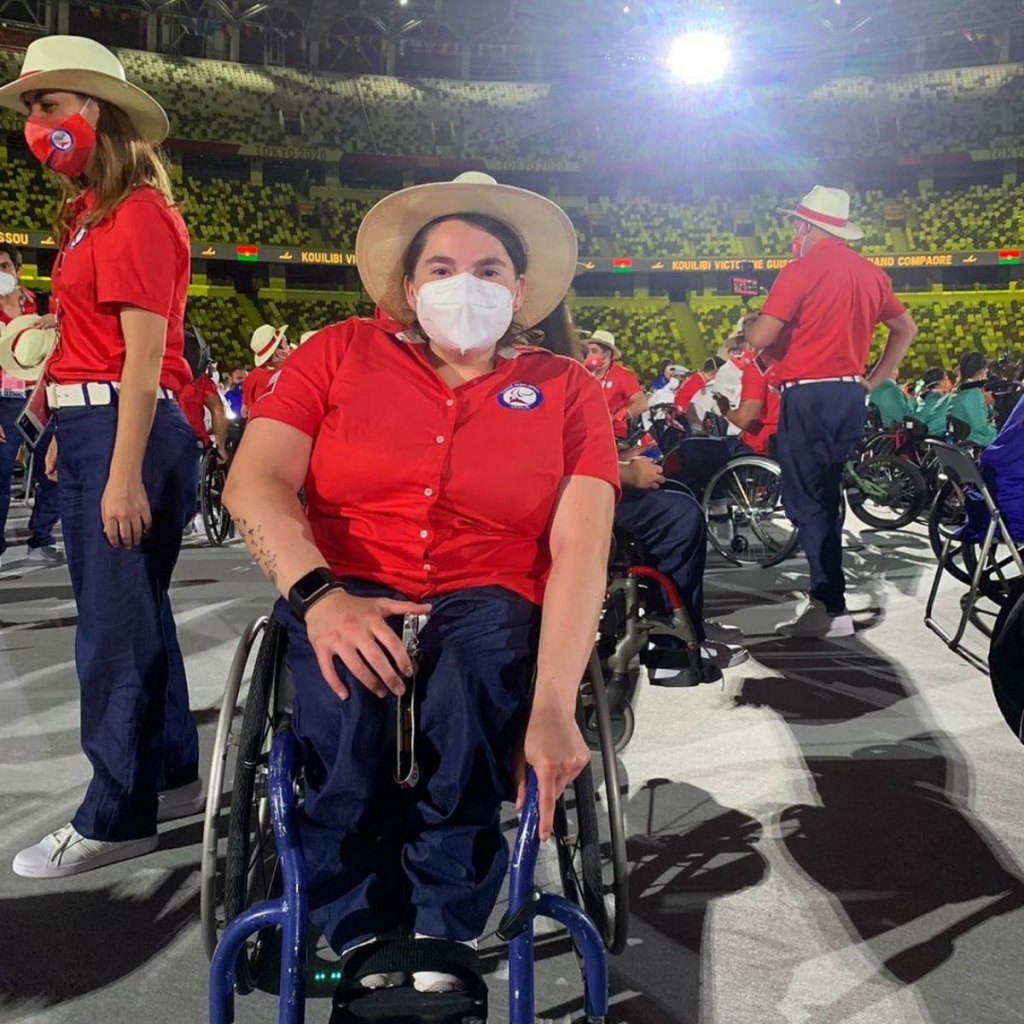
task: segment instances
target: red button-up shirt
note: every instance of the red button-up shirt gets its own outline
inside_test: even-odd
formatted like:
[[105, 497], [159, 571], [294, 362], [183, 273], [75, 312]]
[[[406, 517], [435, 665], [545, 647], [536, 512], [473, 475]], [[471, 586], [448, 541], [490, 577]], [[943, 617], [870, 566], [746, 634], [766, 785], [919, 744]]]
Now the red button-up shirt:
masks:
[[209, 432], [206, 426], [205, 415], [206, 408], [205, 401], [207, 397], [212, 396], [220, 400], [216, 385], [209, 376], [203, 374], [183, 387], [178, 395], [178, 402], [186, 418], [199, 439], [205, 446], [209, 445]]
[[[28, 389], [24, 381], [11, 375], [0, 369], [0, 397], [23, 397]], [[37, 313], [37, 301], [35, 295], [29, 290], [19, 286], [21, 315]], [[14, 319], [0, 308], [0, 325], [7, 325]]]
[[76, 222], [70, 229], [55, 262], [52, 278], [61, 338], [46, 370], [48, 379], [61, 383], [121, 380], [125, 354], [125, 342], [119, 317], [123, 306], [136, 307], [166, 318], [168, 328], [159, 384], [175, 392], [191, 381], [192, 375], [184, 356], [183, 322], [190, 272], [190, 240], [182, 216], [153, 188], [141, 185], [127, 196], [102, 223], [86, 229], [77, 226], [95, 203], [95, 195], [88, 191], [77, 201]]
[[540, 604], [551, 564], [547, 535], [560, 481], [572, 475], [594, 476], [618, 490], [617, 456], [606, 407], [597, 383], [578, 362], [533, 348], [502, 350], [492, 372], [452, 389], [430, 365], [423, 345], [394, 321], [353, 319], [324, 329], [293, 353], [250, 412], [250, 419], [269, 418], [292, 425], [314, 439], [305, 485], [307, 512], [317, 546], [335, 573], [383, 583], [414, 599], [465, 588], [499, 585]]
[[806, 255], [787, 264], [780, 272], [760, 312], [784, 321], [785, 326], [773, 346], [774, 357], [773, 378], [779, 382], [863, 374], [868, 359], [874, 328], [878, 323], [894, 320], [905, 310], [893, 293], [891, 280], [881, 269], [853, 251], [842, 240], [830, 238], [815, 244]]
[[600, 381], [607, 405], [612, 418], [615, 436], [623, 438], [627, 436], [627, 425], [623, 414], [632, 398], [643, 389], [636, 375], [631, 371], [617, 363], [612, 363]]
[[242, 407], [250, 414], [254, 405], [266, 389], [271, 379], [276, 371], [265, 365], [253, 369], [247, 373], [242, 385]]
[[758, 454], [767, 454], [770, 437], [777, 433], [780, 404], [780, 396], [776, 388], [770, 386], [771, 367], [765, 365], [761, 359], [754, 359], [743, 363], [740, 402], [754, 400], [762, 402], [762, 410], [760, 418], [760, 428], [756, 431], [743, 431], [739, 438]]

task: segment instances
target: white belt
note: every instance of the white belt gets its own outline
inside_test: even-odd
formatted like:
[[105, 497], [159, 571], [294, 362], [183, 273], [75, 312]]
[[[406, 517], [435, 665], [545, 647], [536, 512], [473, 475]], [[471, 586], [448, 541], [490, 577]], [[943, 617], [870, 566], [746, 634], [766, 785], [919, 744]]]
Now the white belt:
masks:
[[785, 390], [798, 385], [817, 384], [829, 382], [841, 382], [862, 383], [862, 377], [859, 375], [852, 375], [848, 376], [838, 376], [822, 378], [806, 379], [798, 379], [781, 383], [781, 390]]
[[[90, 382], [75, 384], [48, 384], [46, 388], [48, 405], [51, 410], [63, 408], [105, 406], [113, 404], [120, 386], [119, 382]], [[174, 392], [161, 386], [157, 390], [157, 400], [174, 400]]]

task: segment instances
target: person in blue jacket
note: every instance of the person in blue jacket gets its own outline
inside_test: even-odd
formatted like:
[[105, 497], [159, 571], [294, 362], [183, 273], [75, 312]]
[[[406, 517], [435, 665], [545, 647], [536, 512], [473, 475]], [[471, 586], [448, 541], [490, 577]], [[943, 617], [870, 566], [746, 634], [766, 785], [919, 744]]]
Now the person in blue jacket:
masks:
[[996, 439], [996, 429], [992, 416], [992, 406], [989, 396], [981, 384], [988, 377], [988, 362], [983, 353], [975, 351], [965, 353], [961, 358], [959, 366], [959, 384], [949, 403], [948, 418], [962, 421], [970, 429], [965, 441], [971, 445], [986, 447]]
[[1008, 419], [994, 440], [980, 456], [981, 472], [999, 507], [1011, 535], [1015, 540], [1024, 541], [1024, 396], [1017, 403]]

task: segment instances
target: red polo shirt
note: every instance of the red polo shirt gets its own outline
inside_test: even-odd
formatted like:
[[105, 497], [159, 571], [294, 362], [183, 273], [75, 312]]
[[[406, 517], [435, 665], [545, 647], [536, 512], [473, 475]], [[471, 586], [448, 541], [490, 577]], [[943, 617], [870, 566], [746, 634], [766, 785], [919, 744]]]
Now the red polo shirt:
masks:
[[841, 239], [829, 238], [818, 243], [804, 256], [789, 263], [781, 270], [760, 312], [784, 321], [785, 325], [773, 347], [776, 360], [773, 369], [777, 382], [864, 374], [874, 329], [878, 323], [892, 320], [904, 313], [904, 307], [894, 295], [890, 278], [879, 268], [853, 251]]
[[219, 394], [216, 386], [209, 376], [203, 374], [181, 389], [178, 395], [178, 403], [197, 436], [207, 446], [209, 442], [209, 432], [206, 426], [205, 417], [205, 400], [209, 395], [219, 399]]
[[272, 377], [277, 371], [265, 365], [253, 369], [247, 373], [242, 385], [242, 407], [247, 410], [247, 414], [251, 414], [252, 409], [267, 387]]
[[683, 415], [687, 412], [694, 398], [708, 383], [700, 371], [695, 371], [677, 389], [674, 400], [675, 409]]
[[176, 392], [193, 378], [183, 354], [183, 319], [190, 273], [190, 247], [188, 233], [181, 215], [153, 188], [141, 185], [129, 194], [104, 221], [87, 229], [76, 226], [96, 203], [94, 193], [86, 192], [76, 203], [76, 219], [62, 245], [54, 266], [52, 279], [60, 327], [60, 340], [48, 367], [48, 378], [59, 383], [120, 380], [125, 356], [125, 342], [119, 317], [123, 306], [136, 307], [167, 318], [167, 335], [159, 384]]
[[624, 413], [633, 397], [643, 389], [636, 374], [617, 363], [612, 363], [600, 381], [607, 405], [612, 418], [615, 437], [627, 437], [627, 428]]
[[540, 604], [550, 567], [548, 531], [560, 481], [571, 475], [594, 476], [618, 490], [618, 464], [608, 414], [597, 383], [578, 362], [534, 348], [505, 349], [492, 372], [452, 389], [431, 367], [422, 344], [399, 336], [404, 327], [394, 321], [353, 319], [325, 328], [289, 357], [273, 386], [251, 408], [250, 419], [268, 418], [289, 424], [314, 438], [305, 485], [307, 512], [316, 544], [335, 573], [383, 583], [416, 600], [465, 588], [499, 585]]
[[[27, 390], [26, 383], [20, 379], [7, 374], [4, 370], [0, 369], [0, 397], [23, 397]], [[30, 291], [19, 286], [21, 315], [37, 313], [37, 301], [35, 295]], [[0, 325], [8, 325], [13, 318], [0, 308]]]
[[740, 402], [755, 400], [763, 403], [759, 429], [755, 431], [743, 431], [740, 435], [740, 440], [759, 454], [767, 454], [769, 440], [777, 432], [780, 406], [780, 396], [776, 388], [768, 386], [772, 368], [768, 366], [760, 359], [744, 362]]

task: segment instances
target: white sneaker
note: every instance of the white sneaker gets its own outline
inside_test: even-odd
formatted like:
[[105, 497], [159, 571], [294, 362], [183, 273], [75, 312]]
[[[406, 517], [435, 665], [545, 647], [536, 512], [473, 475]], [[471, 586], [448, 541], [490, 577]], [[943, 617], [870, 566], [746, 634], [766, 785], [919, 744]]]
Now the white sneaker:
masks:
[[727, 644], [742, 644], [744, 637], [742, 628], [712, 620], [704, 620], [704, 632], [707, 640]]
[[[359, 983], [362, 987], [373, 991], [381, 989], [399, 987], [405, 984], [408, 979], [405, 972], [391, 972], [387, 973], [375, 973], [367, 975], [359, 979]], [[379, 937], [374, 937], [347, 948], [343, 951], [343, 956], [363, 947], [380, 941]]]
[[28, 549], [26, 557], [26, 562], [33, 563], [55, 565], [63, 564], [65, 560], [62, 552], [54, 545], [47, 545]]
[[854, 622], [849, 614], [830, 615], [823, 604], [815, 599], [808, 598], [798, 606], [796, 618], [780, 623], [775, 628], [776, 632], [787, 636], [809, 638], [826, 639], [853, 636], [855, 632]]
[[[438, 994], [465, 991], [466, 985], [464, 980], [448, 973], [435, 971], [419, 971], [413, 973], [413, 983], [415, 990], [421, 993], [431, 993]], [[478, 940], [474, 939], [458, 943], [474, 950], [478, 949]], [[428, 939], [434, 937], [416, 933], [415, 939]]]
[[206, 529], [205, 522], [201, 513], [197, 513], [193, 520], [193, 527], [196, 535], [206, 537]]
[[15, 874], [30, 878], [54, 878], [71, 876], [150, 853], [157, 848], [159, 840], [157, 835], [135, 840], [119, 842], [107, 842], [85, 838], [78, 833], [71, 824], [67, 824], [44, 838], [37, 844], [19, 852], [14, 859], [12, 867]]
[[741, 645], [725, 643], [720, 641], [708, 639], [701, 645], [701, 652], [704, 660], [715, 665], [720, 669], [726, 669], [735, 667], [749, 660], [749, 652]]
[[202, 792], [201, 779], [194, 782], [171, 790], [158, 793], [158, 801], [157, 822], [165, 822], [204, 813], [206, 800]]

